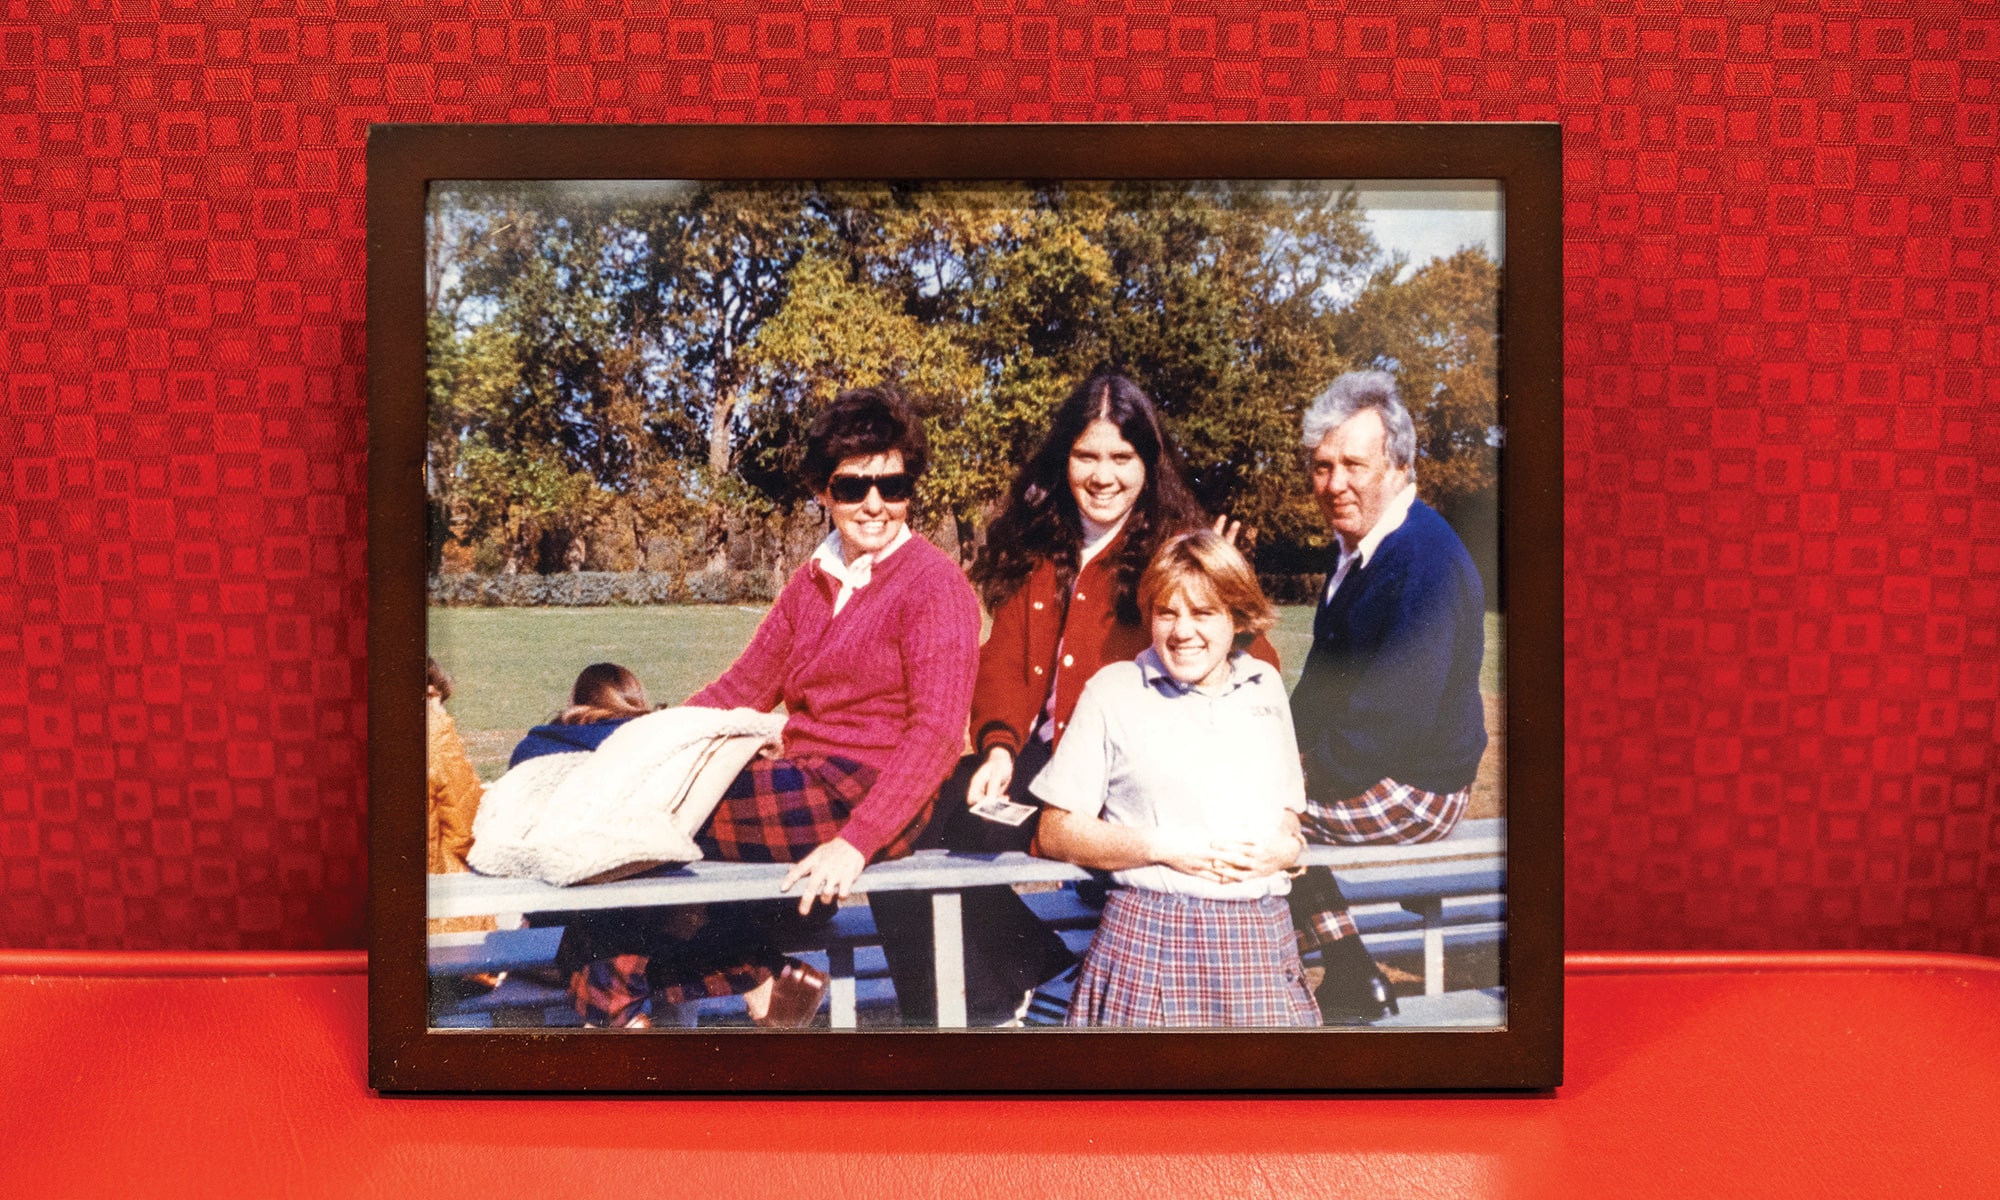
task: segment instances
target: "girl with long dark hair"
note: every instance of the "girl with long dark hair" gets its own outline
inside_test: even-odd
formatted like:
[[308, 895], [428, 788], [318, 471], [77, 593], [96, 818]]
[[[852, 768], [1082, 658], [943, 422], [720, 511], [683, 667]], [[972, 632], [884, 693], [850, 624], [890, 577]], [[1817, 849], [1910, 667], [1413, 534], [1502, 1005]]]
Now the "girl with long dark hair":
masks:
[[[946, 784], [921, 845], [970, 850], [1027, 849], [1036, 831], [1036, 817], [1011, 826], [982, 819], [971, 811], [1005, 801], [1036, 807], [1026, 787], [1059, 742], [1087, 680], [1105, 665], [1131, 660], [1151, 643], [1137, 597], [1138, 582], [1163, 541], [1209, 523], [1185, 481], [1178, 455], [1149, 396], [1127, 377], [1103, 372], [1082, 382], [1055, 412], [1047, 435], [1018, 475], [970, 573], [992, 617], [991, 633], [981, 649], [971, 716], [972, 754]], [[1019, 1018], [1034, 988], [1072, 965], [1075, 959], [1009, 888], [993, 886], [964, 894], [968, 1018], [975, 1024], [1003, 1024]], [[884, 892], [871, 897], [906, 1023], [927, 1023], [935, 1017], [927, 903]], [[1277, 652], [1259, 635], [1249, 652], [1276, 666]]]

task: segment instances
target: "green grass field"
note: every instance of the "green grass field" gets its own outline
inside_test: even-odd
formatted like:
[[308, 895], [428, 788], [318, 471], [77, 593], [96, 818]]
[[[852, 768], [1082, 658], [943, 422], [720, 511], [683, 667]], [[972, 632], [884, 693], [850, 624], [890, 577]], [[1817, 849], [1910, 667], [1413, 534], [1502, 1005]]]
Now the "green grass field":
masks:
[[[720, 674], [746, 645], [765, 609], [757, 606], [687, 605], [634, 608], [431, 608], [428, 615], [430, 652], [455, 680], [450, 709], [482, 779], [498, 777], [513, 746], [530, 726], [545, 721], [563, 706], [576, 673], [591, 662], [612, 661], [628, 666], [641, 678], [654, 705], [676, 704]], [[1287, 691], [1294, 685], [1310, 645], [1312, 608], [1296, 605], [1280, 609], [1280, 625], [1269, 635], [1280, 654]], [[1501, 618], [1489, 613], [1482, 690], [1489, 698], [1489, 729], [1495, 729], [1502, 628]], [[1473, 807], [1478, 815], [1489, 815], [1495, 803], [1488, 764], [1483, 764]]]

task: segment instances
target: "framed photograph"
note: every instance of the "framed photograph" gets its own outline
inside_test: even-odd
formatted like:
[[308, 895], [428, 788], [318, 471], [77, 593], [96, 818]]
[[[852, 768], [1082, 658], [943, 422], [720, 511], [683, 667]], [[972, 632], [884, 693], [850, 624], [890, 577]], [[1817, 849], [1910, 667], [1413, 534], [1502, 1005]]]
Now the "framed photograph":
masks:
[[384, 1092], [1117, 1092], [1550, 1089], [1562, 1079], [1561, 139], [1554, 124], [1166, 126], [374, 126], [369, 143], [371, 1085]]

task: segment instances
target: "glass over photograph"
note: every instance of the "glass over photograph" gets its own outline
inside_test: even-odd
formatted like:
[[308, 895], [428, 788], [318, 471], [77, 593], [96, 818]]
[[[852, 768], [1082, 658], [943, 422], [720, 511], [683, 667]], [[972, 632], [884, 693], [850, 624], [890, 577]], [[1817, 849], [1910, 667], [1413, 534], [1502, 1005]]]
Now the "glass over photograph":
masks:
[[1503, 191], [1496, 180], [1019, 183], [431, 182], [425, 221], [429, 1024], [430, 1029], [1487, 1028], [1506, 1026], [1507, 857], [1499, 487]]

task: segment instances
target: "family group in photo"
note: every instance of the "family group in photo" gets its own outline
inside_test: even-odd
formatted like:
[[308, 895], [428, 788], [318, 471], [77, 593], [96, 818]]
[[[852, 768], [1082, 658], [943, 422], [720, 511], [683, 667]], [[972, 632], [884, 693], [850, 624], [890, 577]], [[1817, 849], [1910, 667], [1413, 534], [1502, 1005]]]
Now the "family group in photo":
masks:
[[[1487, 737], [1479, 683], [1484, 647], [1484, 587], [1456, 532], [1416, 495], [1416, 430], [1387, 372], [1341, 375], [1308, 405], [1299, 431], [1313, 498], [1337, 545], [1298, 684], [1288, 697], [1268, 633], [1278, 617], [1229, 526], [1201, 509], [1152, 401], [1128, 378], [1098, 374], [1074, 389], [1012, 485], [969, 572], [909, 526], [911, 501], [930, 459], [923, 422], [891, 386], [844, 391], [812, 421], [800, 470], [831, 531], [788, 580], [735, 663], [680, 707], [784, 713], [781, 732], [729, 777], [691, 840], [706, 860], [789, 864], [780, 901], [537, 916], [565, 928], [557, 964], [587, 1025], [673, 1025], [692, 1000], [738, 993], [756, 1025], [806, 1025], [829, 984], [825, 973], [781, 952], [830, 918], [870, 865], [927, 848], [982, 852], [1024, 850], [1098, 873], [1077, 891], [1102, 914], [1081, 961], [1010, 886], [974, 887], [963, 894], [965, 999], [971, 1025], [1019, 1025], [1038, 987], [1074, 971], [1071, 1026], [1264, 1027], [1369, 1022], [1395, 1009], [1394, 992], [1367, 953], [1331, 873], [1297, 865], [1308, 843], [1415, 843], [1445, 837], [1463, 816]], [[609, 753], [619, 731], [654, 712], [640, 680], [618, 664], [595, 663], [576, 679], [570, 705], [513, 749], [511, 772], [550, 754]], [[931, 904], [924, 892], [878, 891], [867, 895], [905, 1025], [936, 1022]], [[449, 732], [448, 679], [431, 678], [432, 872], [465, 868], [479, 786]], [[1301, 956], [1315, 948], [1325, 971], [1314, 987]]]

